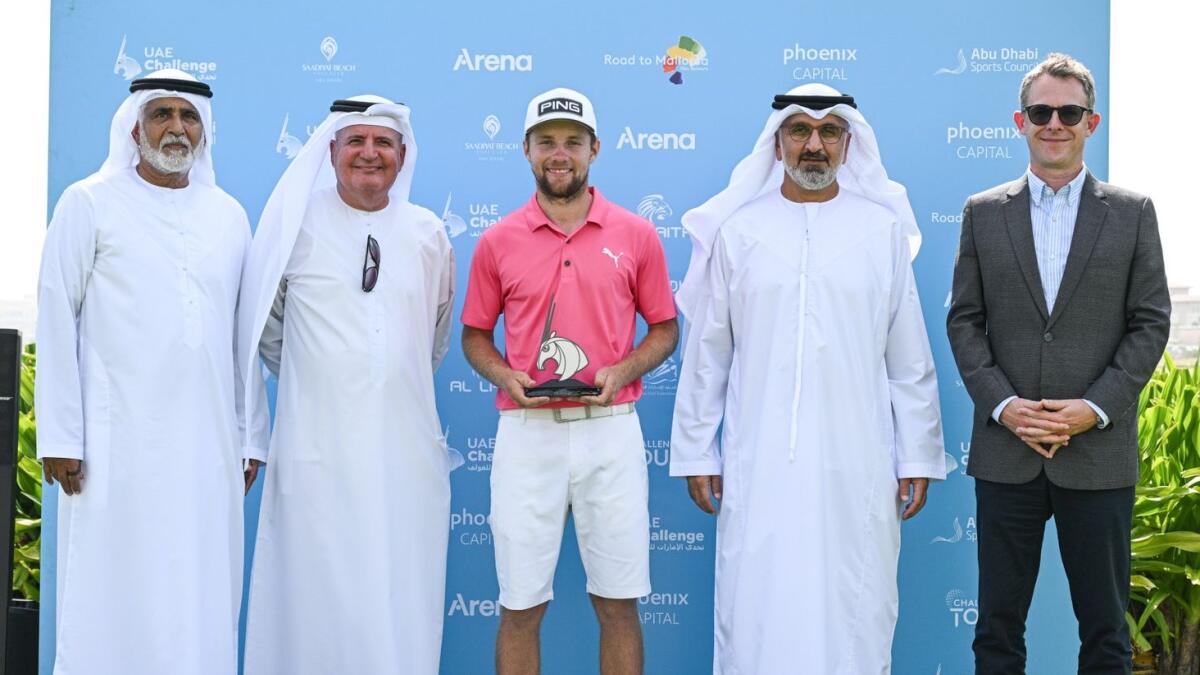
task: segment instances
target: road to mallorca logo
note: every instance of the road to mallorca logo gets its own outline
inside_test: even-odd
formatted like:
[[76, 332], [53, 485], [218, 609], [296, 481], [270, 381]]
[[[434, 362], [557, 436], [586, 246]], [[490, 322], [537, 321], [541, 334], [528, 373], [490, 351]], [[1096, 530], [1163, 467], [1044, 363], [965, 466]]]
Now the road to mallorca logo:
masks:
[[689, 36], [681, 36], [678, 41], [670, 46], [663, 52], [653, 55], [632, 53], [628, 54], [615, 54], [607, 53], [603, 55], [603, 65], [610, 66], [639, 67], [660, 67], [663, 73], [667, 74], [667, 80], [674, 85], [682, 85], [684, 80], [683, 72], [708, 71], [708, 57], [707, 52], [700, 42]]
[[113, 73], [122, 77], [126, 80], [132, 80], [144, 71], [154, 71], [164, 69], [178, 69], [189, 73], [203, 81], [211, 81], [216, 79], [217, 63], [210, 61], [190, 61], [177, 57], [174, 46], [164, 46], [144, 47], [141, 52], [144, 59], [141, 63], [128, 55], [127, 48], [127, 35], [123, 35], [114, 65]]

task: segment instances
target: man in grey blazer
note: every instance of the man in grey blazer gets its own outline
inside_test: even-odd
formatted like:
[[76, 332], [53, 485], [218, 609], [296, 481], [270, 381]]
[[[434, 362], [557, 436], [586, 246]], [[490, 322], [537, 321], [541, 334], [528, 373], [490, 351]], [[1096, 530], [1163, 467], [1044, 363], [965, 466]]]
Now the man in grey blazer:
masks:
[[1154, 208], [1149, 198], [1095, 180], [1083, 165], [1084, 144], [1099, 124], [1093, 79], [1087, 68], [1067, 55], [1053, 54], [1025, 75], [1014, 121], [1029, 145], [1029, 170], [1021, 178], [970, 197], [965, 205], [947, 331], [962, 379], [975, 405], [969, 474], [976, 478], [979, 578], [979, 615], [974, 643], [977, 674], [1024, 673], [1026, 617], [1038, 571], [1045, 521], [1054, 516], [1081, 640], [1079, 673], [1131, 673], [1131, 649], [1124, 614], [1128, 602], [1131, 511], [1138, 469], [1136, 408], [1139, 394], [1162, 355], [1168, 337], [1170, 305]]

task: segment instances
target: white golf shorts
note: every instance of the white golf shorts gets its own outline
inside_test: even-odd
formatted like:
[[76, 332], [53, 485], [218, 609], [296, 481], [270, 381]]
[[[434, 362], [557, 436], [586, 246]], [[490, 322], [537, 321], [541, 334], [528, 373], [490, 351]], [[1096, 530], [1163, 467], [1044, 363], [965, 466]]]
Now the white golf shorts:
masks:
[[650, 593], [649, 550], [648, 481], [644, 445], [639, 420], [635, 412], [566, 422], [555, 421], [548, 410], [504, 411], [499, 421], [491, 472], [491, 518], [501, 605], [512, 610], [528, 609], [553, 598], [552, 586], [568, 509], [573, 513], [579, 549], [587, 578], [587, 592], [598, 597], [620, 599], [638, 598]]

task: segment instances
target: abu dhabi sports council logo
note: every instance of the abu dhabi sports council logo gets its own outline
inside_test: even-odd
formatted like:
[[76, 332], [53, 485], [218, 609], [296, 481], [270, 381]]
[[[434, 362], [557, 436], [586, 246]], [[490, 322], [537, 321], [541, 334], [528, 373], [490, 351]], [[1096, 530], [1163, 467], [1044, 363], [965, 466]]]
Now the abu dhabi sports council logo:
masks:
[[952, 528], [944, 535], [934, 536], [930, 542], [932, 544], [942, 543], [955, 544], [965, 541], [970, 542], [976, 542], [977, 538], [976, 521], [974, 516], [967, 516], [964, 527], [963, 520], [956, 516], [953, 521]]
[[844, 81], [848, 79], [849, 64], [858, 62], [858, 49], [845, 47], [816, 47], [795, 43], [783, 49], [782, 60], [783, 65], [792, 68], [791, 76], [794, 80], [831, 82], [836, 81]]
[[153, 71], [165, 69], [175, 69], [184, 71], [203, 81], [212, 81], [216, 79], [217, 63], [212, 61], [190, 60], [178, 56], [174, 46], [144, 46], [140, 54], [143, 60], [139, 62], [128, 54], [128, 36], [123, 34], [112, 73], [130, 81], [145, 71]]
[[464, 46], [455, 58], [452, 70], [456, 72], [462, 70], [476, 72], [531, 72], [533, 68], [533, 56], [529, 54], [504, 54], [472, 53]]
[[602, 58], [602, 64], [606, 66], [661, 70], [667, 77], [667, 81], [674, 85], [682, 85], [684, 81], [684, 73], [708, 71], [709, 65], [709, 57], [707, 51], [699, 41], [689, 36], [683, 35], [663, 52], [652, 54], [639, 53], [619, 54], [605, 53]]
[[316, 62], [304, 63], [300, 66], [302, 71], [311, 75], [316, 83], [340, 83], [344, 81], [346, 76], [357, 72], [358, 65], [353, 63], [334, 62], [340, 50], [340, 46], [335, 36], [327, 35], [317, 43], [317, 51], [325, 62]]
[[441, 216], [448, 235], [452, 239], [460, 236], [469, 231], [472, 238], [478, 238], [486, 230], [498, 222], [501, 217], [498, 203], [469, 203], [468, 208], [468, 220], [452, 210], [452, 201], [453, 193], [449, 193]]
[[653, 516], [650, 520], [650, 551], [659, 553], [676, 552], [701, 552], [705, 550], [706, 534], [701, 530], [678, 529], [669, 527], [665, 524], [662, 516]]
[[968, 125], [962, 121], [946, 126], [946, 143], [951, 149], [953, 156], [961, 160], [1000, 159], [1012, 160], [1014, 142], [1022, 138], [1018, 129], [1012, 124], [1001, 126], [980, 126]]
[[974, 626], [978, 621], [978, 604], [976, 599], [967, 595], [962, 589], [952, 589], [945, 595], [945, 605], [953, 617], [954, 625], [957, 628], [965, 626]]
[[521, 150], [521, 144], [513, 141], [496, 140], [504, 128], [500, 118], [493, 114], [489, 114], [482, 121], [481, 128], [488, 141], [464, 141], [464, 149], [474, 153], [479, 161], [500, 161]]
[[955, 59], [949, 65], [937, 68], [934, 72], [934, 76], [957, 76], [967, 74], [998, 73], [1024, 73], [1034, 66], [1040, 59], [1039, 49], [1034, 47], [1022, 48], [1009, 47], [995, 48], [974, 47], [968, 52], [962, 48], [958, 49]]

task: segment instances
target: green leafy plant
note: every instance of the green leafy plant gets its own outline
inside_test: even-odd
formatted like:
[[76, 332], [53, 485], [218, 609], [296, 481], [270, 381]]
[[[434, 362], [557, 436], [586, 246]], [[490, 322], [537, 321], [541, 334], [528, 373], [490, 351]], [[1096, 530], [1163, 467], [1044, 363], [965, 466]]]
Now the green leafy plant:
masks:
[[20, 398], [18, 422], [18, 461], [16, 473], [17, 492], [13, 549], [13, 571], [12, 586], [14, 598], [22, 598], [35, 601], [39, 599], [41, 527], [42, 473], [36, 454], [36, 420], [34, 412], [34, 379], [36, 364], [36, 350], [34, 344], [29, 344], [22, 355], [22, 369], [20, 381]]
[[1133, 510], [1131, 608], [1126, 617], [1139, 661], [1153, 667], [1160, 675], [1197, 675], [1200, 664], [1200, 364], [1179, 370], [1168, 355], [1143, 391], [1139, 403], [1140, 476]]

